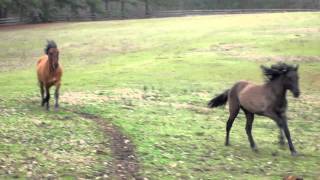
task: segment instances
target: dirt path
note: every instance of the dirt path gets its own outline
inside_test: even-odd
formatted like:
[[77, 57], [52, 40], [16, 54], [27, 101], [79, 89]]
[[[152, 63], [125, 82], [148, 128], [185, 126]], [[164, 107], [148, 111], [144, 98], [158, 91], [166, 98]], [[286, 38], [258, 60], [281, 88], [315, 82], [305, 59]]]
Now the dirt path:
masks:
[[0, 31], [11, 31], [16, 30], [31, 29], [40, 28], [53, 27], [62, 26], [67, 24], [71, 24], [72, 23], [64, 22], [55, 22], [53, 23], [47, 23], [31, 24], [21, 24], [5, 25], [0, 25]]
[[143, 179], [139, 174], [139, 164], [136, 156], [134, 150], [134, 146], [128, 138], [122, 134], [120, 130], [107, 120], [97, 116], [91, 114], [64, 109], [65, 110], [77, 114], [83, 118], [91, 120], [97, 123], [103, 131], [105, 135], [109, 138], [111, 142], [111, 148], [114, 159], [113, 166], [113, 172], [112, 176], [122, 180], [134, 179], [139, 180]]

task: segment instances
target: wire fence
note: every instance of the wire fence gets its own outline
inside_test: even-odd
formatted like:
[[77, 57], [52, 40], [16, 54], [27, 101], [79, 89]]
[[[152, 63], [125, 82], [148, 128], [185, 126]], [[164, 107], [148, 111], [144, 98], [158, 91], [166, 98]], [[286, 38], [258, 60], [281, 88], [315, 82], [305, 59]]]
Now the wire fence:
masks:
[[[113, 16], [113, 17], [94, 14], [73, 15], [63, 14], [54, 16], [49, 19], [50, 22], [73, 21], [88, 21], [103, 20], [126, 19], [147, 18], [154, 17], [152, 18], [171, 17], [187, 16], [196, 15], [204, 15], [227, 14], [237, 14], [260, 13], [267, 13], [290, 12], [319, 12], [320, 9], [224, 9], [220, 10], [182, 10], [160, 11], [156, 11], [152, 12], [147, 16], [137, 17], [139, 16], [133, 17], [121, 17]], [[21, 24], [26, 24], [30, 23], [39, 22], [39, 20], [34, 18], [20, 17], [11, 17], [9, 18], [4, 18], [0, 19], [0, 26], [12, 25]]]

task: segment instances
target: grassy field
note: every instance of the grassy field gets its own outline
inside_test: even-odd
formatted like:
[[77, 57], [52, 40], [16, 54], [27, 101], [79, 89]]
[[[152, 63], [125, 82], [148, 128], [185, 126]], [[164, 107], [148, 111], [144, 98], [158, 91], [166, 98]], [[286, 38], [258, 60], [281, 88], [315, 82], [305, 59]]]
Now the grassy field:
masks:
[[[61, 98], [61, 107], [97, 115], [110, 121], [121, 129], [134, 143], [140, 164], [140, 175], [149, 179], [279, 179], [287, 175], [298, 175], [308, 179], [319, 179], [320, 173], [320, 22], [320, 13], [275, 13], [270, 14], [202, 16], [139, 20], [76, 23], [62, 23], [0, 29], [0, 178], [96, 178], [114, 178], [106, 167], [111, 166], [113, 158], [108, 142], [108, 137], [104, 136], [97, 124], [68, 111], [46, 112], [40, 105], [39, 91], [36, 80], [35, 63], [42, 54], [46, 39], [54, 39], [58, 44], [60, 51], [60, 60], [64, 68]], [[234, 82], [242, 79], [260, 83], [264, 82], [259, 65], [276, 63], [281, 60], [300, 64], [300, 84], [302, 92], [300, 99], [295, 99], [289, 94], [289, 126], [295, 146], [300, 155], [296, 157], [291, 157], [288, 148], [280, 148], [278, 144], [278, 129], [272, 120], [257, 116], [253, 126], [253, 134], [260, 153], [251, 152], [245, 131], [245, 118], [242, 112], [235, 122], [231, 134], [231, 147], [224, 147], [225, 125], [228, 115], [226, 108], [208, 110], [205, 105], [212, 96], [231, 86]]]

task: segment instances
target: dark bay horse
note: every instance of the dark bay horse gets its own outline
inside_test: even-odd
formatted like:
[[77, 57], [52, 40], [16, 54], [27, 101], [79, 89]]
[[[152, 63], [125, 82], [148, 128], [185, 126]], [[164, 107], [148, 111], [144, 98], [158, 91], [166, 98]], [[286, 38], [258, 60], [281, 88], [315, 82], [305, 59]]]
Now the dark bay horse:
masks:
[[234, 84], [232, 88], [227, 90], [214, 98], [208, 103], [208, 107], [212, 108], [223, 105], [228, 101], [229, 105], [229, 118], [226, 125], [226, 138], [225, 145], [229, 146], [229, 134], [233, 123], [241, 108], [244, 112], [247, 120], [246, 123], [246, 131], [251, 148], [256, 151], [257, 149], [251, 132], [255, 114], [268, 117], [274, 120], [280, 129], [280, 144], [285, 145], [284, 136], [286, 136], [290, 150], [292, 155], [296, 155], [297, 153], [292, 142], [287, 123], [286, 111], [287, 109], [287, 101], [286, 96], [287, 90], [291, 91], [294, 97], [299, 97], [300, 93], [299, 87], [298, 66], [296, 65], [290, 65], [283, 63], [278, 63], [270, 67], [261, 66], [266, 82], [261, 85], [256, 85], [246, 81], [241, 81]]
[[[56, 86], [55, 93], [55, 109], [58, 109], [59, 105], [59, 91], [61, 83], [62, 72], [63, 72], [60, 64], [59, 63], [59, 51], [55, 42], [53, 41], [47, 41], [47, 44], [45, 48], [45, 55], [40, 58], [37, 64], [37, 75], [40, 88], [41, 98], [41, 106], [44, 106], [46, 103], [46, 109], [49, 110], [50, 88], [52, 85]], [[45, 90], [46, 95], [44, 98], [44, 91]]]

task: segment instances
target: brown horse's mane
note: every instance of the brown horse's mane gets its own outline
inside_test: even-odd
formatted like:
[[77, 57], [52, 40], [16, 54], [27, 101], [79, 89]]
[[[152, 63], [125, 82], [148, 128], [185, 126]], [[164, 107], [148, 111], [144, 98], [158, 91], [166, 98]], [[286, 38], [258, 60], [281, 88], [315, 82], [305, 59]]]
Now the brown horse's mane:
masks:
[[[51, 40], [47, 40], [47, 44], [44, 50], [45, 54], [49, 56], [49, 50], [52, 48], [57, 48], [57, 43], [56, 45], [55, 41]], [[55, 64], [52, 63], [54, 62], [49, 61], [49, 67], [50, 73], [54, 73], [59, 66], [59, 63]]]
[[261, 67], [266, 80], [268, 82], [272, 81], [276, 79], [282, 75], [284, 75], [289, 72], [291, 71], [295, 71], [297, 70], [297, 66], [295, 65], [291, 65], [284, 63], [281, 62], [271, 66], [270, 68], [262, 65]]
[[45, 54], [49, 55], [48, 54], [50, 49], [53, 48], [57, 48], [57, 47], [56, 43], [52, 40], [47, 40], [47, 44], [44, 50]]

